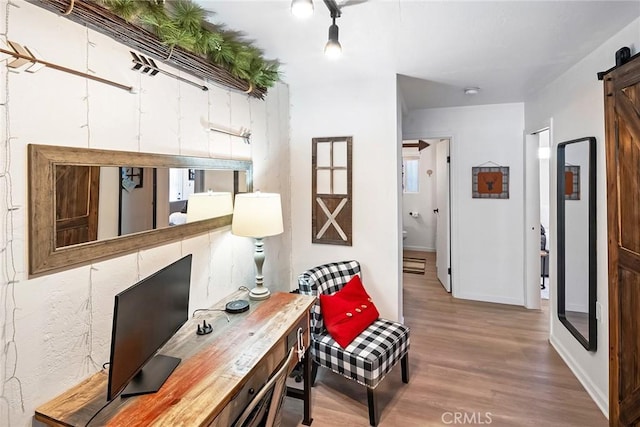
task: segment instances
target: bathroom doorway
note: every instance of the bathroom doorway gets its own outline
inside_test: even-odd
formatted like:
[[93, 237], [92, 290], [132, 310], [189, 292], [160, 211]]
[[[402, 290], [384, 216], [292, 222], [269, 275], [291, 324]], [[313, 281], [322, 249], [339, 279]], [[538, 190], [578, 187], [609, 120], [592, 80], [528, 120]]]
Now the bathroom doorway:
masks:
[[415, 140], [403, 140], [402, 180], [403, 184], [402, 211], [403, 251], [436, 252], [436, 275], [447, 292], [451, 292], [451, 219], [449, 155], [450, 145], [450, 138], [427, 138]]

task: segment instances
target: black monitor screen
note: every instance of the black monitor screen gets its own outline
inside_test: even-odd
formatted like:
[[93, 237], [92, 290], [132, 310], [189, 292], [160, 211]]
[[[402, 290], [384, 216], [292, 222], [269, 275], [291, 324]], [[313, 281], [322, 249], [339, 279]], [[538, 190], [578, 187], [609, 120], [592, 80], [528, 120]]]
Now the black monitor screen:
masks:
[[122, 390], [122, 396], [150, 393], [157, 391], [181, 360], [161, 355], [154, 356], [158, 349], [168, 341], [188, 319], [188, 312], [192, 255], [188, 255], [137, 283], [115, 296], [107, 396], [107, 400], [113, 400]]

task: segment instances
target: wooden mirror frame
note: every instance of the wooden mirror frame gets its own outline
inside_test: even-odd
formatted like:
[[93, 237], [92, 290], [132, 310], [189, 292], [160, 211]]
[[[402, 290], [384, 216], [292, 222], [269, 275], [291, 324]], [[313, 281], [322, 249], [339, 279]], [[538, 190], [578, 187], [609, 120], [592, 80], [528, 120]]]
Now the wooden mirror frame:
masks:
[[[557, 149], [557, 225], [558, 229], [557, 236], [557, 254], [558, 278], [557, 313], [560, 321], [580, 343], [587, 351], [597, 351], [597, 321], [596, 317], [597, 283], [596, 212], [596, 137], [586, 137], [559, 143]], [[584, 336], [566, 316], [566, 270], [565, 253], [566, 249], [565, 222], [566, 217], [565, 208], [565, 148], [567, 144], [584, 143], [588, 144], [589, 153], [588, 190], [588, 269], [588, 336]]]
[[114, 257], [171, 241], [196, 235], [231, 224], [232, 215], [215, 218], [169, 227], [141, 232], [56, 249], [55, 216], [55, 169], [56, 165], [83, 165], [112, 167], [129, 166], [157, 168], [185, 168], [245, 171], [247, 192], [252, 192], [253, 178], [253, 169], [251, 161], [221, 159], [144, 153], [28, 144], [28, 181], [29, 277], [47, 274], [96, 261]]

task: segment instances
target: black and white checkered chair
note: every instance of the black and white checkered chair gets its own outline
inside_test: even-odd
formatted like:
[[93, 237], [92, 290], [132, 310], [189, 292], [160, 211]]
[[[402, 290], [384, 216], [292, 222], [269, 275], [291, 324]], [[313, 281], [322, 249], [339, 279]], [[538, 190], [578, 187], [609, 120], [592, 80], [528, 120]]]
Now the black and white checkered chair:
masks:
[[[388, 372], [400, 361], [403, 383], [409, 383], [408, 356], [410, 341], [409, 328], [402, 324], [379, 318], [358, 336], [344, 349], [333, 339], [324, 326], [319, 298], [311, 311], [311, 345], [310, 352], [313, 362], [313, 378], [314, 382], [318, 366], [326, 367], [367, 387], [370, 424], [375, 427], [378, 422], [375, 388]], [[317, 296], [321, 294], [332, 295], [342, 288], [355, 274], [361, 275], [358, 261], [343, 261], [321, 265], [305, 272], [298, 276], [299, 289], [302, 294]]]

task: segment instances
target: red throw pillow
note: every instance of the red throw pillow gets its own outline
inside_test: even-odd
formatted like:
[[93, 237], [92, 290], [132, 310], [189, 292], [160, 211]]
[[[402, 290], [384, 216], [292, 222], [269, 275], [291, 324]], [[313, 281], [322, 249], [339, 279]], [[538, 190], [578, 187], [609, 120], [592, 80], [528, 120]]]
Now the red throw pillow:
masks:
[[359, 276], [355, 275], [341, 290], [332, 295], [320, 294], [320, 302], [325, 326], [330, 334], [339, 345], [345, 348], [362, 332], [370, 325], [379, 318], [379, 313], [363, 286]]

